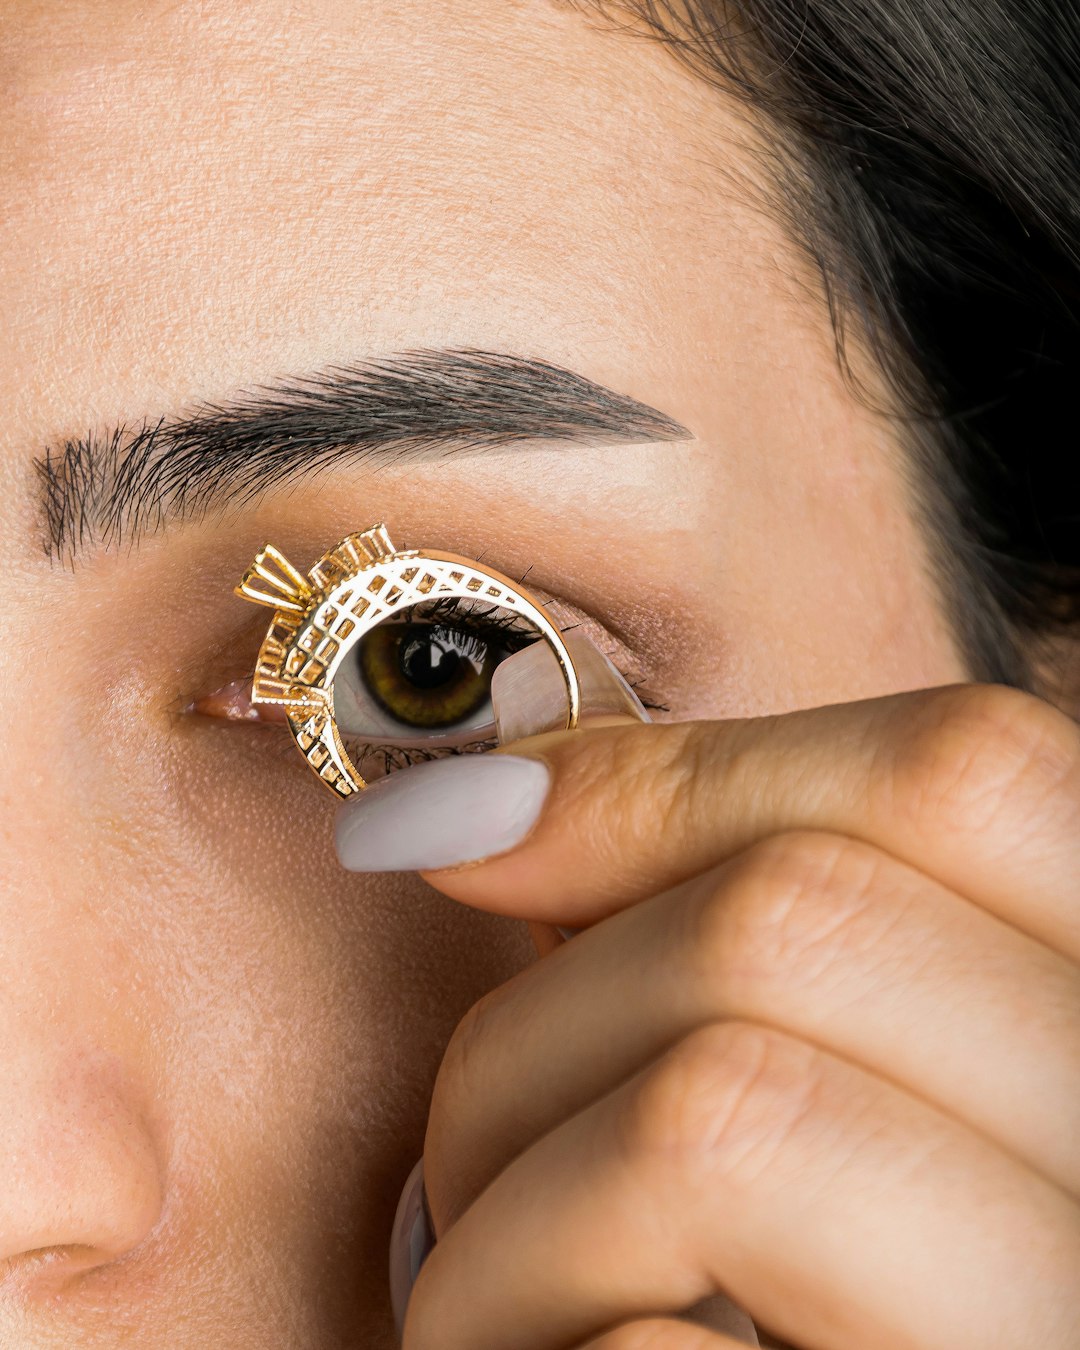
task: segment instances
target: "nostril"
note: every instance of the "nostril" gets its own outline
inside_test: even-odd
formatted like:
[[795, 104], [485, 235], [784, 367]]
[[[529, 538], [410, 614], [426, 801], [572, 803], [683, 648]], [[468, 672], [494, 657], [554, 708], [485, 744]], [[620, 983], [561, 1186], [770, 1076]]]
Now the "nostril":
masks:
[[162, 1210], [162, 1179], [159, 1150], [148, 1122], [112, 1057], [82, 1054], [74, 1064], [70, 1056], [44, 1073], [40, 1061], [19, 1066], [23, 1072], [8, 1073], [0, 1094], [0, 1271], [29, 1289], [54, 1291], [74, 1276], [115, 1261], [133, 1251], [155, 1227]]
[[48, 1246], [20, 1252], [0, 1262], [0, 1290], [5, 1292], [17, 1290], [23, 1299], [40, 1300], [47, 1296], [55, 1297], [79, 1275], [112, 1264], [122, 1253], [110, 1253], [101, 1247], [78, 1244]]

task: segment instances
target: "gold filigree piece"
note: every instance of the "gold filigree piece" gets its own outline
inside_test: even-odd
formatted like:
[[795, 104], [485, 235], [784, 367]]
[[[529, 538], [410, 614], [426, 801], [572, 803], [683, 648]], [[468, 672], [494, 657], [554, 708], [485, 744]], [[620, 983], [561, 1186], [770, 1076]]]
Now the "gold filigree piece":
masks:
[[279, 610], [303, 614], [312, 595], [312, 589], [307, 580], [276, 547], [268, 543], [258, 552], [234, 592], [247, 600]]
[[252, 702], [285, 706], [290, 733], [312, 771], [338, 796], [346, 797], [367, 786], [344, 748], [334, 717], [333, 679], [343, 660], [362, 636], [377, 624], [423, 601], [441, 598], [477, 598], [515, 613], [531, 624], [556, 656], [567, 693], [567, 727], [576, 727], [580, 712], [580, 681], [571, 656], [552, 617], [539, 602], [509, 578], [468, 558], [438, 551], [396, 551], [384, 523], [350, 535], [333, 547], [304, 576], [270, 543], [260, 550], [234, 591], [243, 598], [276, 610], [260, 649], [253, 678]]

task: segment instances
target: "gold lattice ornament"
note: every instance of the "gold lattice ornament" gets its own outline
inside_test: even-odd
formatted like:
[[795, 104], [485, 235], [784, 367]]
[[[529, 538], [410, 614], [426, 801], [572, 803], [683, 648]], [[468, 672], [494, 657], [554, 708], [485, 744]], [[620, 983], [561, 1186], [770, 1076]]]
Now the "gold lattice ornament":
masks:
[[511, 579], [469, 558], [435, 550], [396, 550], [383, 523], [349, 535], [328, 552], [304, 575], [270, 543], [258, 552], [234, 591], [243, 598], [276, 611], [258, 654], [251, 695], [253, 703], [283, 706], [293, 739], [315, 775], [342, 799], [368, 786], [345, 750], [334, 715], [334, 677], [351, 650], [371, 628], [424, 602], [447, 598], [474, 600], [512, 612], [537, 631], [555, 655], [565, 685], [568, 729], [578, 725], [582, 690], [573, 659], [555, 623], [539, 601]]

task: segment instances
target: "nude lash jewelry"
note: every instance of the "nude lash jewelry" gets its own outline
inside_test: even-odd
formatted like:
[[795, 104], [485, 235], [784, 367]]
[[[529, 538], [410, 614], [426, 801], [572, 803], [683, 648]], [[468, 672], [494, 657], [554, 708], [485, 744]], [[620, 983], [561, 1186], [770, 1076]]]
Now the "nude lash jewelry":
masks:
[[581, 680], [570, 649], [546, 608], [520, 584], [475, 560], [439, 550], [397, 550], [384, 524], [347, 535], [303, 575], [272, 543], [261, 548], [235, 588], [235, 594], [275, 612], [261, 645], [252, 684], [252, 703], [282, 706], [295, 744], [318, 779], [339, 798], [346, 798], [368, 786], [345, 747], [335, 715], [334, 679], [354, 647], [379, 624], [405, 616], [411, 609], [443, 600], [472, 602], [508, 613], [546, 645], [557, 663], [565, 696], [565, 729], [578, 726], [582, 697]]

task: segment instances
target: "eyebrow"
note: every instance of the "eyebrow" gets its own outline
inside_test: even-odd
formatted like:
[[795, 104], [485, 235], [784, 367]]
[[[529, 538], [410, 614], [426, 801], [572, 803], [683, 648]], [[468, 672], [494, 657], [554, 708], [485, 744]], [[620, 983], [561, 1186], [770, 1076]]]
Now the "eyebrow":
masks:
[[130, 544], [174, 521], [199, 519], [228, 505], [244, 507], [270, 490], [346, 462], [374, 468], [474, 454], [525, 440], [584, 444], [689, 440], [694, 435], [670, 416], [564, 368], [539, 359], [467, 347], [452, 349], [416, 349], [261, 386], [227, 401], [202, 404], [183, 416], [123, 425], [60, 442], [34, 461], [42, 493], [46, 553], [68, 561], [94, 548]]

